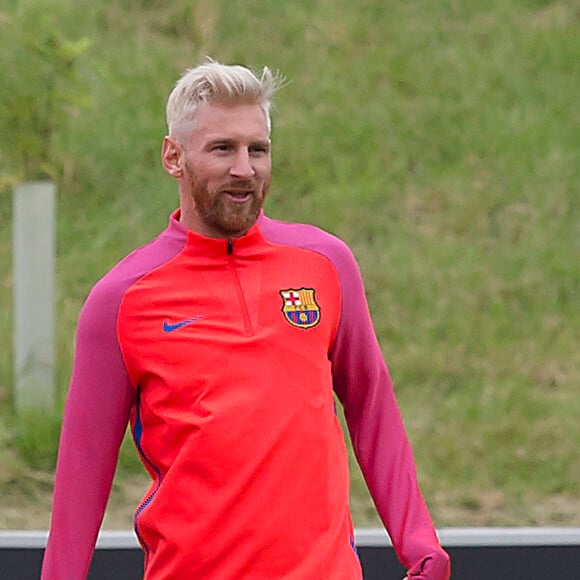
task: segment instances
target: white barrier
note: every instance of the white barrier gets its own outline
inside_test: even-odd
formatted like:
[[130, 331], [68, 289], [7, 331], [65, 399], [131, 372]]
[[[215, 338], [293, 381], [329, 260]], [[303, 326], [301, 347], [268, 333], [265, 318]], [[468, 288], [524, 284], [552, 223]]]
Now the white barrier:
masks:
[[[439, 540], [444, 547], [473, 547], [494, 546], [498, 547], [519, 546], [549, 546], [580, 545], [580, 528], [552, 528], [530, 527], [483, 527], [479, 528], [443, 528], [438, 531]], [[391, 542], [386, 533], [381, 529], [359, 529], [354, 532], [357, 545], [364, 546], [390, 546]]]
[[[445, 547], [477, 547], [540, 546], [556, 546], [580, 545], [580, 528], [558, 528], [516, 527], [512, 528], [485, 527], [481, 528], [443, 528], [437, 531], [441, 544]], [[49, 532], [44, 531], [0, 531], [0, 549], [10, 548], [23, 549], [44, 549]], [[140, 548], [135, 535], [131, 530], [109, 530], [100, 532], [97, 543], [97, 549], [127, 549]], [[375, 547], [392, 546], [391, 542], [385, 531], [379, 528], [355, 529], [355, 539], [357, 546]]]

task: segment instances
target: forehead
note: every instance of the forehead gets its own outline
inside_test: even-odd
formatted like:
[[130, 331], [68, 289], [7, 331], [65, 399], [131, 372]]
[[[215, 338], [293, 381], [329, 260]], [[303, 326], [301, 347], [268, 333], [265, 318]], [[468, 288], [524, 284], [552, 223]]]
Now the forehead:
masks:
[[214, 104], [204, 104], [197, 110], [192, 135], [199, 139], [209, 140], [222, 138], [242, 140], [265, 140], [269, 139], [268, 128], [265, 113], [259, 105], [238, 104], [234, 105]]

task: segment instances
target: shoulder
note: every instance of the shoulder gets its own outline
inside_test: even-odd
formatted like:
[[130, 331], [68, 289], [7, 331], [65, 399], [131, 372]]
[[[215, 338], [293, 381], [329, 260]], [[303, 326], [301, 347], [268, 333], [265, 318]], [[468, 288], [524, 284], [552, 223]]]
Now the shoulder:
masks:
[[83, 316], [94, 313], [101, 319], [108, 313], [116, 315], [123, 297], [129, 288], [141, 278], [153, 270], [161, 266], [179, 254], [185, 243], [185, 238], [174, 236], [165, 231], [147, 244], [134, 250], [114, 266], [95, 283], [90, 292], [83, 308]]
[[292, 246], [316, 252], [328, 258], [339, 272], [354, 268], [358, 269], [353, 253], [348, 245], [338, 237], [314, 225], [281, 221], [261, 215], [258, 224], [265, 238], [270, 242]]

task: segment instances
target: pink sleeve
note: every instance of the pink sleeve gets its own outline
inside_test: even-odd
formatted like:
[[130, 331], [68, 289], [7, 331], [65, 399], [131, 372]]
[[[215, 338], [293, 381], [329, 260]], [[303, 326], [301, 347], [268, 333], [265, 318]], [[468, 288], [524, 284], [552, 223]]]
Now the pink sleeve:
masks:
[[90, 294], [79, 318], [73, 371], [65, 408], [56, 470], [51, 527], [42, 569], [41, 580], [73, 580], [86, 578], [111, 487], [117, 461], [119, 448], [126, 429], [135, 391], [128, 378], [117, 341], [116, 330], [117, 311], [120, 298], [102, 281]]
[[172, 214], [167, 229], [154, 240], [130, 254], [98, 282], [89, 295], [79, 317], [73, 370], [64, 413], [56, 471], [50, 532], [44, 557], [41, 580], [84, 580], [87, 575], [110, 492], [118, 458], [118, 453], [135, 403], [136, 391], [128, 376], [118, 341], [117, 320], [119, 306], [126, 291], [136, 280], [176, 255], [185, 243], [187, 231]]
[[332, 353], [333, 371], [335, 390], [344, 407], [345, 416], [356, 456], [379, 514], [390, 536], [398, 558], [407, 569], [409, 578], [432, 580], [448, 580], [450, 573], [449, 557], [440, 546], [429, 514], [418, 485], [414, 460], [394, 392], [392, 382], [373, 328], [359, 269], [351, 252], [345, 247], [342, 252], [336, 253], [333, 262], [338, 271], [343, 291], [342, 317]]

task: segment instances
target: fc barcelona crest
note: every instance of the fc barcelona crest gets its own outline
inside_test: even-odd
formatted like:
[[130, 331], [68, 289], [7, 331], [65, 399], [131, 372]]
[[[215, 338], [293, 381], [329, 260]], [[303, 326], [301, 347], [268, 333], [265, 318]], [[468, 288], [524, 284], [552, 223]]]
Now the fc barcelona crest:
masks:
[[320, 321], [320, 308], [316, 301], [314, 289], [304, 288], [294, 289], [281, 290], [280, 294], [283, 304], [282, 311], [286, 319], [290, 324], [299, 328], [306, 329], [316, 326]]

